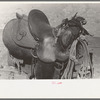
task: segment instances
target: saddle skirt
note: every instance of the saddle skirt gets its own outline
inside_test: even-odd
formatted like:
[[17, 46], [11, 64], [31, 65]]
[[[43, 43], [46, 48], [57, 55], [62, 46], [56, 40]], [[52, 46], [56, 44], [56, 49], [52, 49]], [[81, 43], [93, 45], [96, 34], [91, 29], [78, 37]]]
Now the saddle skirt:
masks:
[[37, 43], [34, 38], [30, 33], [28, 26], [28, 17], [23, 15], [24, 16], [19, 18], [18, 16], [20, 15], [16, 14], [17, 19], [13, 19], [11, 23], [13, 34], [12, 38], [14, 42], [18, 45], [22, 47], [29, 48], [36, 48], [34, 47], [38, 44]]

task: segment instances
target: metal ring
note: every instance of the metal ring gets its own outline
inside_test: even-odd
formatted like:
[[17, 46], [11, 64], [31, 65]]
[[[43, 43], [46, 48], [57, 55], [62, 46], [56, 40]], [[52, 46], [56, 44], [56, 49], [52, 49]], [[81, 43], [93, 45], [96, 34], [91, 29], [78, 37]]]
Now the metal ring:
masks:
[[39, 58], [32, 53], [33, 51], [33, 49], [29, 50], [31, 51], [31, 55], [35, 58]]

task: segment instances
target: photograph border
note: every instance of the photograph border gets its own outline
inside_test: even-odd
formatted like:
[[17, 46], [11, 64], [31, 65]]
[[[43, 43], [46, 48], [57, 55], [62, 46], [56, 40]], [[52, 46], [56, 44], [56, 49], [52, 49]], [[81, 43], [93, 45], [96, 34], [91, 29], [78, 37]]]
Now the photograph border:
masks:
[[[48, 100], [62, 100], [67, 99], [65, 100], [69, 99], [68, 100], [82, 99], [86, 100], [96, 98], [100, 98], [100, 94], [99, 96], [100, 90], [100, 84], [99, 86], [100, 81], [97, 79], [98, 80], [92, 79], [91, 79], [87, 82], [89, 83], [85, 83], [87, 81], [86, 79], [84, 83], [83, 82], [83, 80], [73, 80], [75, 81], [73, 84], [73, 81], [69, 80], [66, 82], [67, 81], [57, 80], [48, 80], [41, 82], [41, 80], [37, 80], [36, 82], [34, 82], [30, 80], [29, 81], [23, 80], [19, 80], [11, 81], [13, 80], [8, 81], [6, 80], [2, 80], [0, 83], [0, 91], [1, 89], [0, 94], [1, 95], [0, 99], [14, 99], [18, 100], [22, 99], [27, 100], [27, 99], [40, 100], [44, 99], [46, 100], [50, 99]], [[53, 3], [56, 2], [69, 2], [73, 3], [72, 2], [76, 3], [78, 2], [83, 3], [81, 2], [87, 3], [87, 2], [91, 3], [91, 2], [96, 3], [100, 0], [90, 0], [92, 1], [88, 0], [87, 1], [83, 0], [80, 0], [82, 1], [78, 0], [77, 1], [75, 0], [65, 0], [61, 1], [55, 0], [56, 1], [48, 0], [49, 1], [43, 0], [41, 0], [37, 2], [53, 2]], [[21, 0], [0, 0], [0, 2], [11, 2], [9, 3], [14, 2], [36, 2], [38, 1], [36, 0], [28, 0], [30, 1], [24, 0], [19, 1]], [[44, 94], [39, 96], [38, 92], [39, 93], [42, 93], [44, 90], [46, 94], [48, 90], [54, 93], [58, 92], [57, 95], [53, 96], [55, 95], [51, 95], [50, 93], [46, 95], [46, 98]], [[32, 94], [27, 96], [27, 94], [22, 92], [26, 92], [31, 91], [32, 88], [31, 87], [27, 87], [27, 86], [32, 86], [35, 90], [35, 94], [32, 89], [32, 91], [34, 96], [33, 98], [32, 95]], [[57, 84], [53, 85], [52, 84], [53, 81], [58, 82], [62, 82], [62, 84], [58, 85]], [[81, 86], [82, 83], [83, 86], [81, 89], [77, 90], [78, 87]], [[61, 94], [63, 90], [64, 90], [64, 95], [62, 95], [60, 98], [60, 94]], [[67, 91], [65, 91], [64, 89], [68, 89], [70, 94], [69, 95]], [[84, 92], [82, 93], [83, 95], [78, 97], [78, 94], [79, 96], [81, 92]], [[85, 86], [88, 85], [89, 87], [84, 88], [84, 85]], [[36, 89], [37, 86], [40, 90], [36, 91], [37, 87]], [[15, 95], [14, 97], [10, 95], [10, 94], [14, 94]], [[72, 91], [76, 94], [73, 95], [71, 93], [73, 92]], [[73, 90], [70, 90], [71, 86], [73, 89]], [[67, 84], [69, 87], [64, 86]], [[94, 84], [96, 84], [95, 88], [94, 86], [93, 88]], [[66, 96], [64, 97], [67, 93], [68, 97]], [[44, 88], [42, 88], [45, 87], [46, 87], [46, 91]], [[76, 85], [76, 87], [74, 87], [72, 86]], [[21, 92], [22, 88], [24, 90], [22, 91]], [[16, 95], [19, 94], [19, 97]], [[43, 87], [40, 86], [40, 85], [44, 86]], [[23, 87], [21, 86], [26, 85]], [[54, 91], [51, 90], [54, 89]], [[10, 92], [8, 91], [9, 89], [10, 91]], [[58, 95], [58, 97], [55, 97], [57, 96]], [[74, 96], [77, 95], [76, 97]], [[25, 90], [24, 88], [25, 86]], [[80, 90], [82, 89], [82, 91]], [[91, 94], [90, 92], [91, 90]], [[86, 94], [87, 92], [87, 96]], [[6, 93], [6, 97], [5, 95]], [[38, 85], [37, 83], [38, 82]], [[25, 83], [27, 84], [24, 84]]]

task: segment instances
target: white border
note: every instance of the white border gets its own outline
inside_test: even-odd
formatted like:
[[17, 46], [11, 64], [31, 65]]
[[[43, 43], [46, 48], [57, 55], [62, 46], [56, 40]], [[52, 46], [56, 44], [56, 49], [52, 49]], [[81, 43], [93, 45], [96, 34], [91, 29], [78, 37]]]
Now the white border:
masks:
[[5, 80], [0, 81], [0, 98], [100, 98], [100, 80], [96, 80], [92, 79], [93, 80], [89, 79], [91, 80], [69, 80], [65, 81], [60, 80], [56, 80], [56, 82], [61, 82], [63, 83], [58, 85], [56, 84], [52, 84], [52, 81], [50, 80], [45, 81], [47, 80], [40, 81], [42, 80], [33, 81], [35, 80], [20, 80], [16, 81], [18, 80], [13, 80], [9, 81]]

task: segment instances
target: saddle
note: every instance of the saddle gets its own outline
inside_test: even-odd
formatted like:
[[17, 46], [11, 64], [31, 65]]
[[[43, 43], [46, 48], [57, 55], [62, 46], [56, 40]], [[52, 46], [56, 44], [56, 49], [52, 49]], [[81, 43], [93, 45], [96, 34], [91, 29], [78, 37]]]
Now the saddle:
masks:
[[16, 21], [13, 22], [13, 39], [15, 43], [21, 47], [22, 47], [35, 50], [36, 51], [35, 54], [32, 52], [30, 52], [34, 55], [37, 55], [39, 58], [44, 59], [42, 58], [43, 54], [43, 49], [44, 51], [43, 43], [45, 42], [43, 42], [46, 37], [53, 37], [53, 29], [50, 25], [48, 19], [45, 14], [41, 11], [36, 9], [32, 10], [29, 13], [28, 17], [24, 15], [19, 15], [21, 14], [16, 13], [16, 17], [17, 17]]

